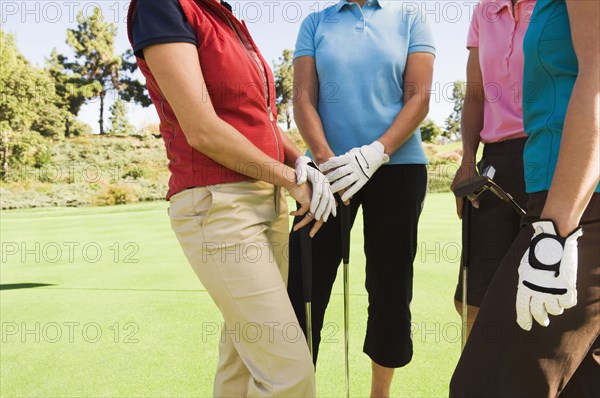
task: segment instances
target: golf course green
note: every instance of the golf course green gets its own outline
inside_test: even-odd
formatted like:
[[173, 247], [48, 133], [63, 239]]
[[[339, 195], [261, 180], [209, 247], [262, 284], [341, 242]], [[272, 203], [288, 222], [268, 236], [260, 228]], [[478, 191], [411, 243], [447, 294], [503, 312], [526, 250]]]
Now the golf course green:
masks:
[[[189, 266], [170, 228], [166, 201], [113, 207], [33, 209], [1, 212], [0, 314], [1, 318], [0, 396], [7, 397], [211, 397], [221, 318], [217, 309]], [[459, 266], [460, 248], [459, 243], [460, 229], [451, 193], [427, 195], [420, 225], [419, 249], [415, 263], [413, 308], [414, 358], [408, 366], [397, 371], [392, 390], [392, 396], [413, 397], [442, 397], [448, 395], [448, 383], [460, 352], [460, 319], [455, 312], [452, 299]], [[350, 344], [351, 396], [366, 397], [370, 390], [370, 361], [362, 351], [368, 298], [364, 287], [364, 260], [361, 216], [352, 231], [350, 306]], [[339, 276], [327, 314], [317, 373], [317, 387], [319, 397], [341, 397], [344, 393], [342, 284]]]

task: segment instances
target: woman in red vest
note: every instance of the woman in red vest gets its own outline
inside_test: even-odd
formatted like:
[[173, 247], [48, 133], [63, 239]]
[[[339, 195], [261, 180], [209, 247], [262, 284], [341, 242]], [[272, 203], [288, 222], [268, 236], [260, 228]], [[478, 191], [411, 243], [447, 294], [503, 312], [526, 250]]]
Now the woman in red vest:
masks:
[[288, 265], [288, 218], [286, 202], [280, 188], [285, 188], [303, 207], [292, 214], [305, 217], [296, 230], [316, 219], [311, 231], [312, 237], [331, 214], [335, 216], [335, 201], [326, 178], [308, 163], [277, 125], [273, 74], [244, 25], [236, 19], [227, 4], [212, 0], [132, 0], [128, 19], [129, 36], [151, 98], [159, 114], [161, 133], [165, 142], [171, 175], [168, 194], [171, 225], [192, 267], [222, 313], [224, 318], [214, 395], [231, 397], [254, 396], [302, 397], [315, 395], [314, 369], [307, 346], [286, 292]]

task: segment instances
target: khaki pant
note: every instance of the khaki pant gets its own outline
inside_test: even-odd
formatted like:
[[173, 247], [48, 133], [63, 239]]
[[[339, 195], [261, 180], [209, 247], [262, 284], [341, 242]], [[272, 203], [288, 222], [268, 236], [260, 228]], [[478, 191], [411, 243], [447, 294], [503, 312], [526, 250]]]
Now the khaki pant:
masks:
[[286, 291], [288, 267], [288, 223], [287, 206], [283, 195], [278, 196], [280, 211], [276, 211], [274, 186], [263, 182], [248, 181], [190, 189], [172, 196], [169, 212], [172, 227], [193, 269], [221, 312], [224, 319], [219, 350], [219, 361], [215, 379], [214, 397], [302, 397], [315, 396], [314, 370], [304, 335], [299, 326]]

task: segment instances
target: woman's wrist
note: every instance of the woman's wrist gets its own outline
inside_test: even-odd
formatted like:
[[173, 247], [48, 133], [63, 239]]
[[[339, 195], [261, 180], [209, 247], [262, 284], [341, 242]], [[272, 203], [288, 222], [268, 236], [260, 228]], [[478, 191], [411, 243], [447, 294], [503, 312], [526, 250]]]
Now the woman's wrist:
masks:
[[315, 162], [317, 166], [318, 166], [326, 162], [330, 159], [335, 156], [333, 152], [329, 149], [327, 150], [321, 151], [318, 153], [314, 153], [313, 156]]
[[282, 168], [280, 170], [281, 174], [275, 176], [273, 184], [280, 186], [289, 191], [296, 186], [296, 172], [294, 168], [282, 164]]

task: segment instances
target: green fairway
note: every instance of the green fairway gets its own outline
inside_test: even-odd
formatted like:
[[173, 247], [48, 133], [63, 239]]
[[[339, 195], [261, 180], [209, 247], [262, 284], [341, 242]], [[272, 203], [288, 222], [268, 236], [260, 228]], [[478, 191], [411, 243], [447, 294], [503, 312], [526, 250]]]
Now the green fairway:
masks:
[[[212, 395], [212, 380], [216, 366], [218, 336], [212, 332], [221, 319], [219, 312], [189, 266], [170, 228], [165, 202], [115, 207], [67, 209], [39, 209], [1, 212], [0, 316], [1, 320], [0, 396], [5, 397], [205, 397]], [[419, 251], [415, 263], [413, 314], [415, 351], [413, 360], [407, 367], [397, 371], [392, 391], [394, 396], [413, 397], [442, 397], [448, 395], [448, 383], [460, 351], [460, 323], [453, 306], [453, 296], [459, 262], [459, 227], [452, 194], [432, 194], [427, 197], [420, 227]], [[351, 261], [351, 327], [350, 336], [351, 396], [368, 396], [370, 389], [370, 360], [362, 351], [366, 318], [367, 298], [364, 286], [364, 262], [361, 216], [353, 229]], [[318, 396], [339, 397], [344, 395], [342, 284], [339, 276], [327, 315], [317, 375]], [[36, 287], [25, 284], [49, 284]]]

